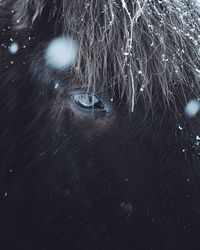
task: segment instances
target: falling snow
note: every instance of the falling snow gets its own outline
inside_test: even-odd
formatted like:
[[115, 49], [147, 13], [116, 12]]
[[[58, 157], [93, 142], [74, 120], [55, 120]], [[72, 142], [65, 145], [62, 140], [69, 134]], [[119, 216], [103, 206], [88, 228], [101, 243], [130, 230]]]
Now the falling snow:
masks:
[[[16, 54], [19, 48], [18, 44], [14, 42], [9, 46], [9, 52], [12, 54]], [[13, 39], [12, 38], [12, 40], [13, 40]]]
[[52, 67], [53, 68], [59, 70], [63, 70], [67, 68], [73, 64], [77, 56], [77, 47], [75, 41], [68, 37], [60, 37], [52, 40], [49, 44], [46, 50], [45, 55], [46, 63]]
[[195, 100], [192, 100], [186, 105], [185, 110], [186, 115], [190, 117], [194, 117], [199, 111], [200, 109], [200, 105], [199, 101]]

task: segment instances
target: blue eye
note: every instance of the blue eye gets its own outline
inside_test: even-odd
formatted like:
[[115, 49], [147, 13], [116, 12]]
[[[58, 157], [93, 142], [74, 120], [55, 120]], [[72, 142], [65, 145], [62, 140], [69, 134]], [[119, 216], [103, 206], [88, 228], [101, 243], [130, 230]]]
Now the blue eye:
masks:
[[75, 91], [71, 93], [70, 94], [72, 103], [79, 111], [84, 112], [88, 114], [93, 114], [98, 115], [102, 114], [111, 113], [112, 109], [112, 103], [108, 101], [108, 97], [102, 96], [98, 94], [89, 93], [86, 91]]
[[85, 94], [83, 93], [79, 93], [81, 94], [75, 94], [73, 97], [74, 102], [82, 108], [89, 109], [93, 109], [98, 108], [103, 109], [104, 107], [103, 103], [99, 100], [96, 96], [85, 93]]

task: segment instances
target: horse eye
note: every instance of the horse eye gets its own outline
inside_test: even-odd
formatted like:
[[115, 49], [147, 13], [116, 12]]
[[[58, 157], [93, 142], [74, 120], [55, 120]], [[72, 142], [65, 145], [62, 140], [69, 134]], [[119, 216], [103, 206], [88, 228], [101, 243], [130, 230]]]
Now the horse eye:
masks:
[[90, 92], [79, 90], [81, 91], [74, 91], [69, 94], [70, 96], [71, 102], [70, 100], [71, 106], [72, 107], [74, 107], [73, 111], [76, 113], [76, 111], [77, 111], [84, 113], [88, 115], [94, 115], [96, 116], [112, 114], [113, 104], [108, 97], [108, 95], [104, 93], [105, 94], [99, 93], [95, 93], [95, 94]]
[[73, 99], [76, 104], [82, 108], [89, 109], [103, 109], [104, 107], [103, 103], [94, 95], [89, 94], [85, 93], [80, 93], [82, 94], [74, 94]]

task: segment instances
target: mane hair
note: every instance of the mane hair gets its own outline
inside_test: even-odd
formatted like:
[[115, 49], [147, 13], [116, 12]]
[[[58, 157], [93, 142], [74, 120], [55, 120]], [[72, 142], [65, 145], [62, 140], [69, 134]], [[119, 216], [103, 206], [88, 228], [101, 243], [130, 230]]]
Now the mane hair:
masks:
[[200, 54], [199, 50], [200, 44], [200, 15], [196, 0], [154, 0], [92, 0], [81, 1], [61, 0], [57, 1], [35, 0], [19, 0], [11, 7], [15, 8], [15, 14], [13, 19], [20, 19], [19, 23], [15, 25], [16, 30], [27, 29], [34, 26], [44, 13], [47, 22], [55, 24], [55, 35], [67, 35], [73, 38], [77, 42], [79, 49], [78, 59], [71, 69], [76, 75], [82, 86], [92, 89], [100, 88], [104, 89], [106, 88], [119, 89], [122, 97], [125, 95], [132, 111], [138, 99], [142, 97], [147, 106], [151, 106], [154, 101], [159, 99], [165, 106], [171, 104], [177, 105], [177, 96], [181, 98], [181, 102], [185, 104], [191, 96], [199, 97]]

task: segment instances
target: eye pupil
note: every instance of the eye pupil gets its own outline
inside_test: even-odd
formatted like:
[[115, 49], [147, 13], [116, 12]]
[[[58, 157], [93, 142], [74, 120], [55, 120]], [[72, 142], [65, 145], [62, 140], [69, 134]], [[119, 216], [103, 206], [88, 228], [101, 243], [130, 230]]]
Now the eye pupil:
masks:
[[89, 102], [92, 103], [92, 96], [89, 96]]

